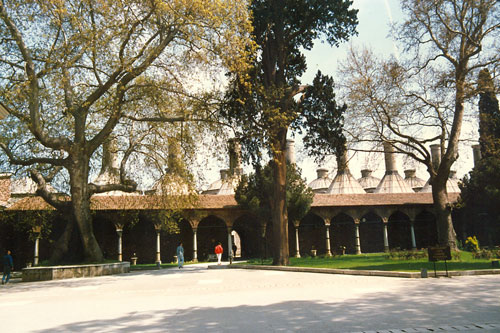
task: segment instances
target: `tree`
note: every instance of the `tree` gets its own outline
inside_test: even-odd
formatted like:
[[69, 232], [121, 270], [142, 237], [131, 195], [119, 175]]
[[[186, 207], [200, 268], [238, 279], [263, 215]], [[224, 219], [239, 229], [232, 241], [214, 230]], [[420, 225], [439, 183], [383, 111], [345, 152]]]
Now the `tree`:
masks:
[[[475, 230], [483, 243], [487, 241], [488, 245], [492, 246], [496, 236], [496, 242], [500, 241], [500, 210], [498, 206], [500, 199], [500, 182], [498, 176], [500, 172], [500, 110], [493, 81], [488, 70], [484, 69], [479, 72], [478, 80], [480, 133], [481, 159], [476, 164], [471, 172], [462, 179], [460, 186], [461, 190], [458, 206], [463, 215], [466, 216], [468, 224]], [[478, 226], [487, 226], [482, 228]]]
[[[271, 161], [264, 168], [256, 167], [256, 171], [248, 176], [243, 175], [235, 191], [235, 199], [242, 208], [251, 212], [266, 224], [272, 219], [271, 208], [269, 197], [271, 196], [274, 183], [272, 165]], [[300, 221], [308, 212], [313, 200], [314, 194], [301, 177], [301, 173], [295, 164], [287, 163], [286, 184], [286, 203], [288, 219], [292, 221]]]
[[[53, 206], [68, 212], [71, 217], [64, 234], [68, 239], [73, 223], [78, 227], [86, 261], [101, 261], [103, 256], [91, 229], [90, 199], [93, 194], [116, 190], [132, 192], [137, 186], [125, 172], [127, 164], [139, 147], [161, 146], [164, 135], [175, 137], [177, 133], [169, 133], [174, 125], [158, 126], [158, 122], [172, 124], [197, 118], [195, 111], [206, 106], [213, 94], [198, 77], [206, 78], [210, 73], [224, 69], [236, 72], [244, 66], [249, 25], [246, 3], [230, 1], [167, 1], [152, 0], [144, 1], [126, 0], [82, 1], [0, 1], [0, 73], [0, 103], [13, 116], [3, 123], [1, 146], [10, 164], [27, 168], [38, 185], [37, 193]], [[121, 159], [118, 184], [97, 185], [88, 181], [98, 149], [111, 137], [119, 139]], [[69, 200], [50, 192], [47, 185], [58, 175], [67, 181]], [[137, 124], [135, 120], [150, 120], [154, 122]]]
[[284, 0], [280, 1], [254, 0], [250, 7], [253, 18], [253, 38], [257, 46], [253, 61], [253, 67], [248, 72], [246, 76], [234, 81], [234, 88], [228, 95], [228, 104], [223, 116], [234, 121], [238, 137], [240, 137], [247, 159], [259, 160], [261, 147], [267, 148], [271, 156], [274, 183], [271, 194], [268, 199], [270, 201], [273, 229], [273, 265], [287, 265], [289, 261], [287, 212], [286, 205], [286, 166], [284, 153], [289, 128], [303, 117], [311, 116], [313, 112], [321, 112], [315, 116], [320, 120], [322, 115], [330, 112], [339, 113], [335, 110], [311, 110], [311, 113], [304, 113], [294, 98], [304, 92], [306, 87], [300, 84], [300, 77], [306, 69], [306, 62], [302, 50], [311, 50], [316, 39], [323, 36], [330, 45], [336, 46], [354, 33], [357, 22], [357, 10], [350, 9], [352, 2], [342, 0], [294, 1]]
[[[500, 52], [495, 42], [499, 37], [499, 8], [496, 0], [405, 0], [400, 3], [408, 18], [393, 30], [397, 40], [403, 45], [406, 57], [402, 59], [379, 60], [369, 51], [352, 51], [341, 71], [348, 102], [352, 106], [350, 118], [359, 121], [354, 127], [363, 131], [352, 130], [350, 135], [359, 142], [390, 142], [397, 152], [405, 154], [426, 166], [429, 174], [435, 211], [437, 215], [438, 241], [440, 245], [448, 245], [456, 250], [456, 237], [451, 218], [451, 209], [446, 190], [446, 185], [451, 167], [458, 157], [458, 149], [465, 109], [464, 105], [475, 93], [471, 78], [481, 68], [498, 66]], [[426, 146], [431, 143], [438, 143], [441, 148], [440, 161], [431, 161], [431, 154]]]

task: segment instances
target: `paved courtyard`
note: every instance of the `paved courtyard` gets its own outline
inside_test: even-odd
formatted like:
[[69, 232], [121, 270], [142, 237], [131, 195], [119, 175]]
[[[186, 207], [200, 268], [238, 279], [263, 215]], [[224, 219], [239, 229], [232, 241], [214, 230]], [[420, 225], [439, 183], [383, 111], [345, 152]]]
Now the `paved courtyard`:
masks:
[[205, 264], [181, 269], [165, 269], [157, 271], [135, 272], [123, 275], [30, 283], [14, 283], [0, 287], [0, 331], [5, 332], [297, 332], [469, 332], [500, 332], [500, 275], [430, 279], [411, 279], [232, 269], [207, 269]]

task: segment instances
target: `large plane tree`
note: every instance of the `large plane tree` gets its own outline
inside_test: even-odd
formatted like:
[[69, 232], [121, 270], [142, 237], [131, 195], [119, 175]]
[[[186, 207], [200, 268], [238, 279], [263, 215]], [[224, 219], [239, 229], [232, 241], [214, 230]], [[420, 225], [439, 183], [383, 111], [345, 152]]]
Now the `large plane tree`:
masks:
[[[37, 192], [51, 205], [68, 213], [68, 226], [74, 223], [78, 228], [86, 261], [103, 261], [103, 254], [93, 234], [89, 200], [93, 194], [114, 190], [133, 191], [137, 186], [126, 173], [127, 162], [139, 140], [146, 138], [148, 131], [153, 131], [156, 126], [134, 125], [136, 119], [157, 121], [165, 123], [191, 120], [194, 108], [202, 106], [207, 99], [206, 89], [198, 99], [196, 92], [203, 90], [204, 82], [195, 80], [211, 70], [237, 72], [244, 63], [249, 26], [247, 3], [238, 1], [122, 0], [14, 1], [0, 1], [0, 104], [12, 115], [2, 123], [1, 147], [5, 155], [1, 157], [12, 165], [29, 170], [38, 187]], [[89, 182], [89, 175], [98, 150], [110, 136], [117, 137], [117, 132], [130, 139], [122, 153], [120, 183], [99, 185]], [[67, 196], [62, 197], [50, 191], [48, 184], [57, 175], [62, 173], [66, 178]], [[156, 148], [163, 142], [150, 142], [150, 146]], [[134, 133], [138, 128], [143, 128], [141, 135]]]

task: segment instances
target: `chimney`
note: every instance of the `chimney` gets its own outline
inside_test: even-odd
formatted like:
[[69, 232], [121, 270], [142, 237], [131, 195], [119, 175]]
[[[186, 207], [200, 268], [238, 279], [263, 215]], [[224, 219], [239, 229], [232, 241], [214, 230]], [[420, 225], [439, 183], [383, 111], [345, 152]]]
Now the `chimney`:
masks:
[[430, 145], [431, 153], [431, 162], [433, 166], [433, 167], [436, 171], [439, 167], [441, 160], [441, 145], [439, 144], [432, 144], [434, 145]]
[[477, 145], [472, 145], [473, 153], [474, 166], [477, 166], [482, 157], [481, 154], [481, 149], [479, 144], [475, 144]]
[[0, 173], [0, 206], [7, 203], [11, 196], [11, 173]]
[[397, 171], [395, 164], [394, 150], [393, 146], [389, 143], [384, 141], [383, 145], [384, 149], [384, 153], [386, 169], [386, 175], [392, 174]]
[[319, 179], [323, 178], [327, 178], [328, 176], [328, 169], [323, 168], [319, 168], [315, 171], [317, 171], [317, 178]]
[[363, 169], [362, 171], [361, 169], [361, 174], [362, 178], [366, 178], [371, 176], [372, 172], [372, 170], [368, 169]]
[[287, 162], [288, 162], [291, 164], [296, 164], [295, 151], [295, 141], [291, 139], [287, 139], [286, 144], [285, 157]]
[[414, 169], [407, 169], [409, 170], [404, 170], [405, 175], [405, 179], [407, 179], [411, 178], [416, 177], [416, 170]]
[[229, 175], [240, 175], [241, 173], [241, 146], [237, 138], [233, 138], [228, 140], [229, 160], [229, 172], [228, 170]]

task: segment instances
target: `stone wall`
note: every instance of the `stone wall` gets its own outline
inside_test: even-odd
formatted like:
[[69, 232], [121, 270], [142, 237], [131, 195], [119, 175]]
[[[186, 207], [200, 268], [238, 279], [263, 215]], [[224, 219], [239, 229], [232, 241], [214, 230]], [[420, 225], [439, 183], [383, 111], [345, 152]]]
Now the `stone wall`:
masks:
[[25, 268], [22, 271], [22, 282], [41, 281], [63, 279], [86, 277], [91, 277], [127, 273], [130, 271], [130, 262], [116, 262], [118, 263], [98, 264], [62, 266], [35, 267]]

